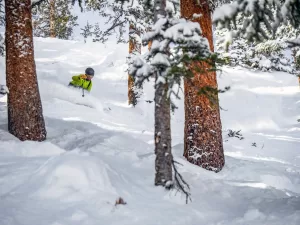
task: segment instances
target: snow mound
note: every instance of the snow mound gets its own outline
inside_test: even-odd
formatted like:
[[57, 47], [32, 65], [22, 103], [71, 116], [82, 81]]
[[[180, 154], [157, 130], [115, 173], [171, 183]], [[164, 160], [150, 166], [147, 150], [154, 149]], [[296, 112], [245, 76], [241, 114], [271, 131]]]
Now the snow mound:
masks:
[[34, 195], [40, 198], [56, 198], [61, 200], [59, 201], [79, 201], [85, 198], [94, 196], [95, 195], [111, 196], [110, 200], [115, 200], [116, 192], [109, 179], [106, 169], [105, 163], [98, 158], [93, 157], [83, 153], [75, 153], [71, 152], [63, 155], [63, 156], [52, 158], [37, 171], [33, 178], [33, 183], [39, 183]]
[[35, 143], [37, 142], [28, 141], [24, 142], [16, 141], [8, 140], [10, 141], [1, 141], [0, 149], [1, 153], [2, 156], [6, 156], [6, 157], [10, 156], [29, 157], [47, 157], [61, 154], [65, 152], [66, 151], [49, 142]]
[[104, 200], [114, 201], [117, 197], [117, 193], [111, 182], [107, 172], [107, 165], [101, 160], [92, 156], [87, 153], [83, 153], [76, 150], [68, 152], [57, 157], [51, 157], [33, 173], [29, 180], [26, 180], [24, 184], [19, 185], [14, 191], [14, 194], [26, 195], [36, 199], [56, 199], [62, 202], [75, 202], [80, 201], [98, 196], [102, 196]]

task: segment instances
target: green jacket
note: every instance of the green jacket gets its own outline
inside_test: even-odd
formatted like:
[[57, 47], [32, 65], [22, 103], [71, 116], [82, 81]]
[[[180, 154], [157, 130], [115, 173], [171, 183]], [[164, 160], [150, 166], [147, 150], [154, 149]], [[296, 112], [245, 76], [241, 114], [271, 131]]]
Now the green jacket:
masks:
[[82, 88], [88, 91], [91, 91], [92, 85], [92, 81], [81, 78], [82, 74], [80, 75], [74, 76], [73, 75], [72, 80], [69, 85], [72, 86], [79, 87], [77, 88]]

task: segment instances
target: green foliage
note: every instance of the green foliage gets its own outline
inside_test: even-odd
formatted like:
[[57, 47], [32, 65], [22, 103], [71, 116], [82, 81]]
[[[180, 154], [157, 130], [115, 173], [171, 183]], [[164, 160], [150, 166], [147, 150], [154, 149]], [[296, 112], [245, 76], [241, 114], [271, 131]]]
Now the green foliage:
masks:
[[[78, 25], [76, 21], [77, 21], [78, 17], [71, 14], [71, 7], [72, 7], [70, 2], [65, 0], [55, 0], [55, 7], [54, 24], [56, 37], [62, 39], [71, 39], [73, 32], [73, 28]], [[50, 5], [48, 1], [45, 1], [40, 4], [32, 9], [33, 21], [33, 30], [34, 36], [41, 37], [50, 37]]]
[[241, 135], [241, 130], [236, 131], [234, 130], [229, 129], [228, 131], [228, 135], [227, 133], [228, 137], [232, 138], [230, 137], [234, 137], [240, 139], [238, 140], [243, 140], [244, 138], [242, 134]]
[[89, 1], [85, 1], [85, 9], [89, 11], [98, 11], [100, 10], [102, 5], [103, 5], [104, 0], [87, 0]]
[[82, 32], [80, 34], [84, 37], [85, 43], [87, 38], [92, 36], [93, 34], [93, 26], [89, 24], [88, 20], [87, 23], [84, 28], [81, 28]]
[[224, 93], [230, 90], [230, 86], [227, 86], [223, 89], [218, 89], [215, 87], [208, 86], [204, 86], [204, 87], [199, 88], [198, 93], [199, 95], [203, 95], [203, 96], [207, 97], [210, 102], [211, 107], [215, 107], [218, 106], [218, 94], [220, 93]]
[[254, 47], [256, 54], [262, 54], [266, 56], [270, 56], [274, 53], [276, 54], [280, 54], [282, 50], [284, 50], [286, 46], [282, 42], [275, 40], [268, 40], [266, 41], [258, 44]]

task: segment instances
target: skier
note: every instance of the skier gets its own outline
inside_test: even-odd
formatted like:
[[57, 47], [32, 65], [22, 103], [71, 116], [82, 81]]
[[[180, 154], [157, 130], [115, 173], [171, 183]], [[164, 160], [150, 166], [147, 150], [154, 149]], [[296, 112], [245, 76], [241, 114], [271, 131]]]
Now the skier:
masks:
[[82, 95], [84, 98], [84, 90], [87, 90], [89, 92], [91, 91], [92, 85], [92, 79], [94, 75], [94, 70], [90, 67], [85, 70], [85, 74], [82, 74], [75, 76], [72, 77], [72, 81], [69, 83], [69, 87], [70, 86], [78, 88], [81, 88], [83, 92], [83, 95]]

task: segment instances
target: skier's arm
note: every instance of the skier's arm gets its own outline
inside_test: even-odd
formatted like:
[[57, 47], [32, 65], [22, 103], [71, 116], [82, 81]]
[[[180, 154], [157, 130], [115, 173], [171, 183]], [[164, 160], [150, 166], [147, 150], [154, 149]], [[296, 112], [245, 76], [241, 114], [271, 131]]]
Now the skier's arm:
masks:
[[90, 83], [87, 89], [90, 93], [92, 87], [92, 83]]
[[79, 81], [80, 80], [80, 76], [73, 76], [72, 79], [74, 81]]

